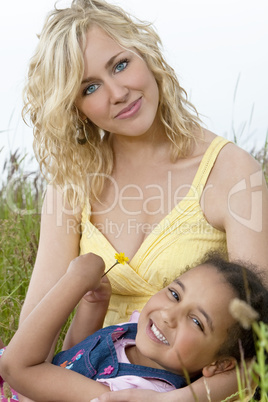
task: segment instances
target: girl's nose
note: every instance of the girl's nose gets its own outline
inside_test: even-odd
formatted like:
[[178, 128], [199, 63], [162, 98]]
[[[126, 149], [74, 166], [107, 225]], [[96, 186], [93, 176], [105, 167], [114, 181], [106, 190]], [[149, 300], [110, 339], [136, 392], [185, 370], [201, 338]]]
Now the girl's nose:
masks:
[[171, 328], [175, 328], [177, 326], [178, 320], [178, 312], [174, 311], [177, 309], [171, 308], [165, 308], [167, 309], [162, 309], [161, 313], [164, 323]]

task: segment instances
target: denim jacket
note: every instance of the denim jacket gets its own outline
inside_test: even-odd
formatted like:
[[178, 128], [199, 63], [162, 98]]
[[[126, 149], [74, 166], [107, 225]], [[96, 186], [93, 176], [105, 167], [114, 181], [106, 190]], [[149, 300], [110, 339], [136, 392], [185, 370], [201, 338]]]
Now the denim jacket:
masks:
[[70, 349], [59, 353], [55, 356], [52, 363], [56, 365], [70, 369], [94, 380], [101, 379], [113, 378], [126, 375], [130, 375], [139, 376], [148, 379], [155, 379], [164, 381], [170, 383], [176, 388], [181, 388], [187, 385], [184, 377], [175, 374], [168, 371], [144, 366], [118, 362], [116, 351], [114, 346], [114, 342], [123, 336], [128, 339], [135, 339], [137, 331], [137, 323], [128, 323], [118, 326], [115, 325], [103, 328], [91, 335], [81, 342]]

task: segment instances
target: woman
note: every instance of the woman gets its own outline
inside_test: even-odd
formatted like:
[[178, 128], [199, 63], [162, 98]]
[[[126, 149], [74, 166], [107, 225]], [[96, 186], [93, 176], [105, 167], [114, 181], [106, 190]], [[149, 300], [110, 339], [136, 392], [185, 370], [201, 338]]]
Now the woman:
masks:
[[[42, 170], [51, 184], [48, 188], [42, 212], [40, 242], [35, 266], [21, 316], [21, 323], [56, 282], [63, 276], [70, 261], [80, 253], [93, 252], [102, 256], [107, 267], [112, 264], [115, 251], [124, 251], [131, 261], [127, 267], [117, 266], [109, 273], [113, 292], [105, 325], [126, 321], [134, 308], [140, 310], [150, 297], [176, 276], [185, 265], [191, 266], [210, 249], [225, 251], [232, 258], [246, 259], [266, 268], [268, 259], [267, 242], [267, 212], [268, 198], [266, 186], [259, 166], [252, 157], [231, 143], [202, 128], [194, 108], [189, 102], [172, 69], [164, 60], [159, 48], [160, 38], [149, 24], [134, 21], [119, 8], [102, 1], [75, 0], [69, 8], [52, 12], [45, 23], [36, 52], [31, 61], [26, 89], [25, 114], [29, 114], [34, 127], [34, 148]], [[234, 373], [228, 376], [219, 375], [208, 381], [213, 401], [223, 399], [236, 390], [236, 377]], [[177, 391], [176, 399], [191, 400], [191, 393], [187, 387]], [[197, 381], [195, 385], [199, 399], [206, 398], [206, 391], [202, 381]]]

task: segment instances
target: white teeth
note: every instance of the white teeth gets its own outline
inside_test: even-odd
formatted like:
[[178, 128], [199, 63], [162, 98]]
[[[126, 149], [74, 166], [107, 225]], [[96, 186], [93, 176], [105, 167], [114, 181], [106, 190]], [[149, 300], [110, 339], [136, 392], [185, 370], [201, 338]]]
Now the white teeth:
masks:
[[168, 342], [166, 338], [161, 334], [154, 324], [152, 324], [151, 329], [154, 334], [156, 337], [158, 339], [165, 344], [168, 344]]

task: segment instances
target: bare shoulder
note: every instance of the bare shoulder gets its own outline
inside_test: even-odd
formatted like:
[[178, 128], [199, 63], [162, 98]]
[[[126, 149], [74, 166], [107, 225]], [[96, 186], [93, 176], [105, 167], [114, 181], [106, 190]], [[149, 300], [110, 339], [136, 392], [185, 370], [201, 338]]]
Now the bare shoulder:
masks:
[[[257, 194], [256, 191], [262, 191], [262, 205], [267, 204], [268, 195], [267, 188], [260, 164], [249, 153], [232, 143], [228, 143], [223, 147], [218, 156], [207, 182], [206, 189], [203, 194], [203, 210], [209, 222], [214, 226], [225, 231], [227, 227], [227, 222], [230, 221], [234, 213], [241, 214], [245, 217], [250, 215], [253, 193]], [[235, 212], [230, 215], [230, 209]]]
[[42, 215], [49, 215], [51, 216], [56, 214], [58, 216], [63, 215], [61, 216], [69, 217], [76, 220], [78, 223], [81, 222], [81, 208], [78, 206], [74, 208], [71, 206], [66, 197], [63, 190], [58, 186], [54, 186], [50, 184], [47, 187], [44, 199], [42, 210]]
[[240, 147], [233, 143], [227, 143], [223, 148], [219, 154], [216, 161], [215, 165], [211, 173], [211, 180], [216, 183], [220, 180], [224, 180], [225, 184], [229, 183], [232, 185], [240, 180], [246, 179], [244, 180], [250, 179], [250, 176], [258, 172], [261, 172], [261, 167], [258, 161], [256, 161], [254, 157]]
[[65, 271], [70, 261], [79, 254], [80, 225], [79, 214], [66, 200], [63, 193], [58, 187], [48, 185], [45, 197], [41, 217], [40, 235], [39, 244], [35, 267], [35, 270], [41, 266], [43, 271], [54, 270], [55, 266], [60, 267]]

